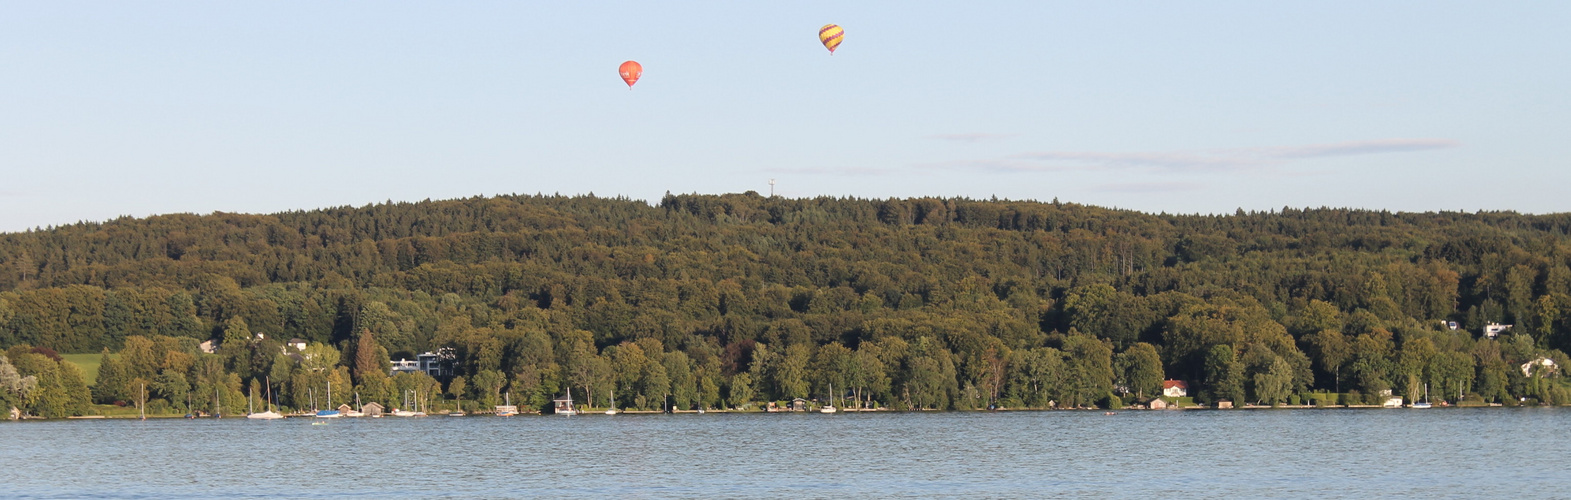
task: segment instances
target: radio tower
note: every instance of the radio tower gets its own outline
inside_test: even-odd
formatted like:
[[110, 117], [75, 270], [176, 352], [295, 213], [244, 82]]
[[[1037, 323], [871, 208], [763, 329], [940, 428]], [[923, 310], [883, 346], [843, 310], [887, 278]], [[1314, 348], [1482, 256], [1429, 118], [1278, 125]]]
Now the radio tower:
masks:
[[771, 198], [775, 196], [774, 189], [775, 183], [776, 185], [776, 180], [774, 179], [770, 179], [768, 183], [770, 186], [770, 196]]

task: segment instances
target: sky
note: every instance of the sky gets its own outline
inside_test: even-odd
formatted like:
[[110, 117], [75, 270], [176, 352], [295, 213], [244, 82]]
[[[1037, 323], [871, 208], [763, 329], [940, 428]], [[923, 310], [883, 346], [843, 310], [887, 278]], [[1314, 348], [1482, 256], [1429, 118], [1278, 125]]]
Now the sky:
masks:
[[[353, 2], [29, 2], [0, 0], [0, 232], [163, 213], [269, 212], [511, 193], [588, 194], [657, 201], [666, 193], [770, 192], [785, 196], [960, 197], [1052, 200], [1167, 213], [1211, 213], [1325, 206], [1416, 211], [1459, 210], [1571, 212], [1571, 1], [1477, 1], [900, 2]], [[819, 44], [817, 31], [830, 22], [844, 27], [845, 40], [833, 56]], [[644, 76], [630, 91], [616, 73], [625, 59], [642, 63]]]

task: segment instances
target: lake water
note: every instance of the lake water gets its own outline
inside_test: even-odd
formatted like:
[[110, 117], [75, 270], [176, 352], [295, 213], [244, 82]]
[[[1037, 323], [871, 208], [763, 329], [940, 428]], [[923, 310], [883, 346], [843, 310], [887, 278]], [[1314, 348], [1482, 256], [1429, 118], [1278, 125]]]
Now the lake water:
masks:
[[160, 419], [156, 420], [41, 421], [0, 423], [0, 497], [80, 498], [337, 497], [773, 497], [814, 498], [848, 496], [909, 497], [1192, 497], [1221, 495], [1251, 497], [1563, 497], [1571, 494], [1571, 408], [1483, 408], [1416, 410], [1286, 410], [1077, 412], [630, 415], [345, 419], [318, 426], [303, 418], [278, 421]]

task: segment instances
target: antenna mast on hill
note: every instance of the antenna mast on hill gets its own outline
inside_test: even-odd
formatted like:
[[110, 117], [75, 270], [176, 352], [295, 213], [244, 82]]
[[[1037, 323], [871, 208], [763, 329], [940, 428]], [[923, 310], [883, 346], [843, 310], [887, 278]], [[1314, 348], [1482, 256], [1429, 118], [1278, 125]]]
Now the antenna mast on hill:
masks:
[[770, 196], [771, 198], [775, 196], [774, 189], [775, 183], [776, 185], [776, 180], [774, 179], [770, 179], [768, 183], [770, 186]]

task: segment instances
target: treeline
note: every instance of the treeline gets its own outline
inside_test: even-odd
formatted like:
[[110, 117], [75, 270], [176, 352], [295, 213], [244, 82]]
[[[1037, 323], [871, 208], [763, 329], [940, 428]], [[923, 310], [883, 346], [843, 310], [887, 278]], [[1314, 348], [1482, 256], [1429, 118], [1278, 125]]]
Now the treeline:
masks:
[[[658, 204], [590, 197], [503, 196], [258, 215], [224, 214], [129, 218], [0, 235], [0, 345], [78, 353], [112, 351], [92, 395], [99, 402], [129, 401], [126, 383], [159, 385], [154, 399], [179, 408], [186, 398], [239, 405], [269, 382], [282, 404], [302, 408], [332, 385], [334, 401], [360, 394], [388, 404], [413, 389], [491, 403], [502, 395], [539, 407], [566, 388], [602, 407], [614, 391], [618, 407], [711, 407], [830, 394], [894, 408], [944, 408], [1085, 406], [1151, 397], [1165, 378], [1188, 380], [1202, 401], [1293, 402], [1313, 392], [1338, 392], [1354, 403], [1388, 390], [1414, 398], [1430, 387], [1435, 400], [1571, 402], [1559, 372], [1571, 334], [1571, 215], [1400, 213], [1336, 209], [1290, 209], [1219, 216], [1148, 214], [1072, 204], [954, 199], [771, 199], [749, 194], [667, 196]], [[456, 378], [385, 377], [386, 360], [449, 347]], [[312, 342], [313, 357], [282, 348], [289, 337]], [[1480, 336], [1489, 322], [1516, 325], [1497, 340]], [[205, 339], [221, 346], [213, 355], [196, 348]]]

